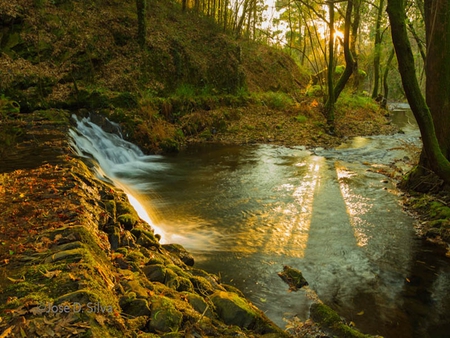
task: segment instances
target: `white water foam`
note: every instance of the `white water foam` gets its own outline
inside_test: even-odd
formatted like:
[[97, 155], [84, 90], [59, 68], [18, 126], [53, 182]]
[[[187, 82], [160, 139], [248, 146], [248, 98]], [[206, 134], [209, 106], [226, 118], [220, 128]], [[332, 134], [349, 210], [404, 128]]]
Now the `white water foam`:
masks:
[[69, 132], [71, 139], [71, 145], [75, 153], [81, 157], [93, 159], [96, 163], [93, 169], [98, 178], [104, 180], [111, 182], [126, 193], [130, 202], [138, 213], [139, 217], [147, 222], [161, 238], [160, 242], [165, 243], [167, 239], [165, 231], [155, 225], [139, 198], [137, 191], [143, 191], [149, 187], [138, 178], [138, 173], [164, 170], [165, 166], [157, 162], [158, 156], [147, 156], [135, 145], [123, 139], [118, 135], [105, 132], [102, 128], [95, 124], [88, 118], [80, 118], [75, 115], [72, 116], [76, 123], [76, 129], [71, 129]]

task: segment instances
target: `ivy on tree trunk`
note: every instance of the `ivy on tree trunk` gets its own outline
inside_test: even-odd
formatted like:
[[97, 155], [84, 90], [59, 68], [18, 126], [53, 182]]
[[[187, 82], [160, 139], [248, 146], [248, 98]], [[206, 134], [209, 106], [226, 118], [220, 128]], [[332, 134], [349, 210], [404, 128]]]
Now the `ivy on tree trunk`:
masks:
[[[405, 6], [404, 0], [388, 0], [387, 10], [390, 21], [392, 38], [398, 61], [399, 70], [406, 96], [419, 126], [423, 143], [423, 150], [420, 165], [424, 165], [433, 171], [448, 184], [450, 184], [450, 163], [443, 153], [436, 135], [435, 124], [434, 125], [432, 114], [421, 92], [416, 76], [413, 54], [407, 33]], [[440, 93], [449, 98], [449, 87], [444, 84], [440, 84], [438, 79], [432, 78], [432, 74], [428, 73], [427, 76], [428, 80], [427, 87], [431, 85], [440, 87]], [[428, 46], [429, 50], [433, 49], [432, 44], [436, 44], [445, 49], [450, 53], [450, 45], [441, 43], [444, 37], [441, 36], [431, 41]], [[427, 63], [439, 62], [439, 56], [427, 55]], [[427, 27], [438, 26], [445, 23], [435, 21], [432, 26], [427, 24]], [[429, 0], [429, 2], [443, 2], [447, 3], [447, 0]], [[449, 14], [448, 9], [445, 17], [448, 21]], [[449, 71], [448, 67], [439, 71]], [[447, 35], [446, 39], [450, 42], [450, 36]], [[450, 125], [444, 126], [448, 130]], [[430, 64], [427, 69], [431, 69]]]

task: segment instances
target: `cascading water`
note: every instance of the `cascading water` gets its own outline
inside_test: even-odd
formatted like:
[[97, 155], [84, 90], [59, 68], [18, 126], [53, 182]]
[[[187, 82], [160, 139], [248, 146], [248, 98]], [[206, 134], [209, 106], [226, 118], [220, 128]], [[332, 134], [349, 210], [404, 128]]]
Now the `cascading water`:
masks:
[[77, 119], [77, 128], [71, 132], [74, 148], [78, 154], [93, 157], [98, 164], [95, 168], [99, 177], [107, 177], [124, 190], [138, 197], [148, 210], [150, 204], [140, 197], [157, 195], [159, 199], [152, 199], [151, 206], [159, 216], [158, 223], [165, 231], [165, 237], [188, 248], [195, 256], [196, 266], [221, 275], [223, 282], [236, 286], [274, 321], [282, 327], [286, 323], [282, 320], [296, 315], [302, 319], [307, 319], [310, 301], [305, 292], [287, 293], [287, 287], [277, 275], [284, 264], [301, 269], [309, 284], [322, 300], [364, 331], [389, 337], [444, 337], [450, 328], [446, 314], [450, 313], [450, 265], [447, 259], [437, 256], [414, 237], [413, 220], [401, 210], [396, 186], [376, 171], [395, 165], [404, 166], [412, 154], [404, 148], [421, 146], [419, 135], [410, 116], [398, 114], [404, 134], [355, 138], [335, 150], [315, 149], [311, 152], [303, 147], [288, 148], [268, 145], [236, 146], [209, 145], [190, 148], [174, 156], [145, 156], [140, 150], [117, 135], [106, 133], [88, 119]]
[[120, 130], [117, 125], [117, 131], [119, 135], [112, 133], [108, 133], [88, 118], [80, 118], [73, 114], [73, 118], [76, 122], [76, 129], [71, 129], [69, 133], [73, 150], [80, 156], [87, 157], [96, 161], [96, 165], [92, 168], [98, 178], [111, 182], [125, 192], [129, 200], [141, 218], [151, 225], [156, 234], [160, 234], [162, 244], [167, 239], [163, 230], [155, 225], [149, 215], [145, 208], [139, 200], [139, 197], [150, 187], [135, 176], [140, 172], [155, 173], [165, 169], [164, 165], [156, 162], [158, 158], [157, 156], [145, 156], [143, 152], [135, 145], [125, 140], [121, 137]]

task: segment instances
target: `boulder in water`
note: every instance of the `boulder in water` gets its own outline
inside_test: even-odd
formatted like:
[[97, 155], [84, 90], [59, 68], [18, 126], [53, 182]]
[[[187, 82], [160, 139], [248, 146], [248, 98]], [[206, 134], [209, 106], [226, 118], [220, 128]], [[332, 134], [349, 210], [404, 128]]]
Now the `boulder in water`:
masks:
[[283, 269], [283, 271], [278, 273], [278, 276], [289, 285], [289, 290], [294, 291], [296, 291], [301, 288], [308, 285], [308, 283], [303, 276], [301, 271], [290, 267], [290, 266], [285, 265]]

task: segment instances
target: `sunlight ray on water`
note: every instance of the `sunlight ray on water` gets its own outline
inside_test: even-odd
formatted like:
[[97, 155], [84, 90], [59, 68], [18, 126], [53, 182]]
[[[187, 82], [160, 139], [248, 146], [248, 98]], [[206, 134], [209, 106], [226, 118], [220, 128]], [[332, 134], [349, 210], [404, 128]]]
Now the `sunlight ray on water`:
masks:
[[348, 182], [351, 177], [357, 175], [343, 166], [336, 160], [335, 165], [337, 176], [341, 191], [346, 207], [358, 246], [365, 246], [369, 239], [368, 235], [363, 231], [372, 227], [370, 223], [360, 217], [369, 212], [372, 207], [372, 203], [369, 198], [353, 193], [350, 188]]

